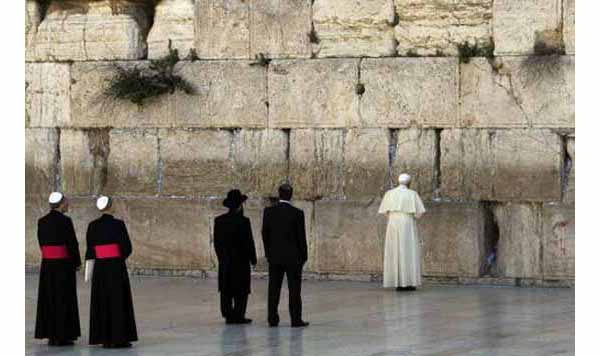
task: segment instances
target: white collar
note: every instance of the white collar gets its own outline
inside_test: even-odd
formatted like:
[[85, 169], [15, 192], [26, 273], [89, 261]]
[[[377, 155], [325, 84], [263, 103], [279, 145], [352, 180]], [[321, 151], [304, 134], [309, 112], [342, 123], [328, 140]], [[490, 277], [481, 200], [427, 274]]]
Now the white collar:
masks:
[[280, 199], [279, 202], [282, 203], [290, 204], [291, 206], [291, 202], [287, 200], [284, 200]]
[[408, 187], [406, 185], [402, 184], [401, 184], [397, 187], [400, 189], [408, 189]]

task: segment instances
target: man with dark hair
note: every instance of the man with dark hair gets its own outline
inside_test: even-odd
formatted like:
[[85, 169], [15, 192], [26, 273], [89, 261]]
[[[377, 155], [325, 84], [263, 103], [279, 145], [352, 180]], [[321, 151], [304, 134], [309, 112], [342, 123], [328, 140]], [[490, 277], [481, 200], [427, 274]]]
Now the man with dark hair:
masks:
[[262, 231], [265, 254], [269, 267], [268, 304], [268, 321], [271, 328], [279, 325], [278, 307], [284, 274], [287, 276], [289, 295], [289, 309], [292, 327], [303, 327], [310, 324], [302, 320], [301, 284], [302, 270], [303, 266], [307, 260], [307, 245], [305, 231], [305, 220], [303, 211], [291, 205], [291, 200], [293, 193], [293, 188], [288, 184], [284, 184], [279, 187], [279, 201], [275, 206], [264, 209]]

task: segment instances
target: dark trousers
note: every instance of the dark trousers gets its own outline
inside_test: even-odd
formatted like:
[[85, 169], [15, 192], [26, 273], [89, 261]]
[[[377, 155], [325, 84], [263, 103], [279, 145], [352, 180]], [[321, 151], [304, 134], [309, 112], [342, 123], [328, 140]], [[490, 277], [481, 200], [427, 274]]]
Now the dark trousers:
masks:
[[221, 293], [221, 311], [222, 315], [226, 320], [231, 321], [236, 321], [245, 318], [246, 308], [247, 308], [248, 294], [232, 295]]
[[268, 320], [270, 324], [275, 324], [279, 323], [278, 307], [280, 298], [280, 294], [284, 275], [285, 274], [287, 278], [289, 295], [289, 310], [292, 323], [298, 322], [302, 321], [301, 281], [302, 265], [285, 265], [269, 264], [269, 271], [268, 298]]

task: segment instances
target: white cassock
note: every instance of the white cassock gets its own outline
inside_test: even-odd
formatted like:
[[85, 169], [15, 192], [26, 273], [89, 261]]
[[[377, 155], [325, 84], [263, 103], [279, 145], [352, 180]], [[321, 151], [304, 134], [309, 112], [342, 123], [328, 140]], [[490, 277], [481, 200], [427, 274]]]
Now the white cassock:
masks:
[[421, 260], [420, 243], [415, 216], [419, 216], [425, 212], [423, 203], [417, 192], [408, 188], [404, 184], [399, 186], [386, 192], [381, 203], [379, 210], [379, 214], [388, 214], [388, 222], [386, 232], [384, 258], [384, 264], [383, 287], [394, 287], [421, 286]]

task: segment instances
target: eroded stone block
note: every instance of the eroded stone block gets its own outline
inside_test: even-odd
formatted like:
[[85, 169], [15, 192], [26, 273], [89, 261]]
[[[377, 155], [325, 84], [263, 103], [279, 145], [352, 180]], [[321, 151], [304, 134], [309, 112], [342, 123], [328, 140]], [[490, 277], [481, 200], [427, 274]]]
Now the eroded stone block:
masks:
[[39, 2], [35, 0], [26, 0], [25, 7], [26, 5], [25, 18], [25, 41], [26, 51], [25, 56], [27, 62], [35, 58], [35, 37], [37, 33], [37, 29], [42, 19], [41, 7]]
[[358, 96], [355, 92], [358, 75], [358, 60], [342, 59], [329, 59], [331, 60], [289, 61], [272, 61], [269, 67], [268, 81], [270, 110], [269, 115], [269, 127], [280, 128], [326, 127], [345, 127], [349, 122], [358, 122]]
[[382, 127], [407, 127], [411, 126], [438, 127], [451, 127], [456, 125], [458, 112], [458, 62], [456, 58], [391, 58], [387, 59], [366, 59], [361, 62], [361, 73], [360, 80], [364, 85], [365, 91], [360, 102], [360, 116], [352, 117], [359, 119], [351, 121], [351, 126]]
[[345, 196], [349, 199], [372, 199], [373, 197], [382, 196], [384, 191], [390, 188], [390, 177], [388, 151], [390, 142], [388, 132], [382, 129], [352, 129], [347, 132], [344, 149], [344, 176], [345, 178], [344, 189]]
[[407, 173], [411, 175], [411, 188], [417, 191], [423, 199], [429, 199], [433, 197], [436, 184], [435, 179], [436, 139], [436, 134], [434, 130], [403, 129], [399, 130], [395, 133], [396, 144], [393, 152], [394, 154], [392, 164], [392, 182], [395, 187], [398, 183], [398, 176], [402, 173]]
[[552, 279], [575, 278], [575, 209], [574, 205], [558, 205], [544, 204], [542, 213], [543, 231], [543, 258], [543, 273], [544, 279]]
[[26, 129], [25, 132], [25, 188], [26, 196], [32, 198], [36, 197], [41, 199], [47, 198], [50, 193], [55, 190], [58, 174], [58, 155], [59, 133], [56, 129]]
[[249, 1], [243, 0], [200, 0], [196, 2], [196, 47], [198, 55], [202, 58], [207, 58], [250, 59], [250, 14]]
[[403, 55], [414, 53], [422, 56], [443, 54], [454, 56], [458, 54], [457, 45], [466, 42], [483, 46], [489, 45], [492, 35], [492, 0], [470, 0], [466, 1], [444, 0], [395, 0], [396, 10], [399, 16], [399, 20], [395, 30], [395, 34], [398, 44], [398, 54]]
[[563, 178], [566, 179], [566, 187], [563, 197], [563, 202], [568, 203], [575, 204], [575, 187], [576, 183], [575, 176], [575, 136], [570, 136], [566, 138], [567, 142], [566, 149], [566, 154], [568, 158], [564, 164], [566, 165], [565, 167], [566, 177]]
[[25, 76], [26, 100], [25, 113], [26, 111], [26, 127], [48, 127], [65, 126], [69, 124], [71, 114], [70, 95], [70, 86], [71, 72], [69, 64], [61, 63], [28, 63], [25, 67], [26, 71]]
[[177, 49], [181, 58], [190, 55], [190, 50], [195, 47], [195, 0], [162, 0], [155, 6], [154, 22], [147, 39], [148, 49], [148, 58], [160, 58], [168, 53], [169, 39], [173, 49]]
[[106, 183], [107, 173], [107, 160], [110, 149], [109, 146], [109, 131], [102, 129], [97, 129], [93, 130], [62, 130], [60, 139], [61, 165], [61, 181], [63, 191], [72, 194], [84, 195], [87, 194], [99, 194], [103, 189]]
[[562, 4], [563, 8], [562, 11], [563, 17], [562, 21], [563, 31], [562, 33], [565, 49], [566, 54], [575, 55], [575, 0], [562, 0]]

